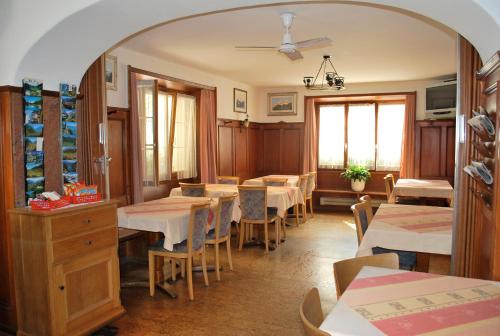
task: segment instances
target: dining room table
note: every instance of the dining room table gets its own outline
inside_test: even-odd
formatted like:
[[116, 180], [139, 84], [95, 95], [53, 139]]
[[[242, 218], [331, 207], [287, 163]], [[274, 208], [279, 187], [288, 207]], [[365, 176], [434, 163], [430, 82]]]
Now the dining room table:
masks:
[[430, 198], [439, 198], [447, 200], [452, 208], [454, 204], [454, 190], [448, 180], [436, 180], [414, 179], [405, 179], [399, 178], [395, 184], [389, 200], [390, 203], [394, 203], [398, 197]]
[[393, 336], [422, 335], [471, 335], [492, 336], [500, 334], [500, 283], [492, 281], [375, 267], [365, 266], [356, 276], [318, 328], [333, 336], [337, 335], [378, 336], [384, 335]]
[[[214, 212], [218, 204], [218, 198], [202, 197], [194, 197], [174, 196], [130, 205], [118, 208], [117, 211], [118, 227], [120, 228], [144, 231], [164, 234], [164, 243], [163, 247], [167, 250], [172, 251], [175, 244], [180, 243], [188, 238], [189, 221], [191, 213], [191, 206], [197, 204], [210, 203], [210, 210], [207, 223], [206, 233], [215, 226], [215, 216]], [[177, 295], [167, 281], [162, 281], [156, 284], [156, 285], [174, 299]], [[122, 287], [149, 287], [149, 282], [141, 281], [134, 281], [122, 285]]]
[[447, 207], [424, 206], [395, 204], [386, 203], [381, 205], [373, 217], [361, 241], [357, 251], [356, 256], [364, 256], [372, 254], [372, 248], [379, 247], [393, 250], [397, 250], [417, 252], [417, 261], [419, 270], [425, 270], [428, 266], [430, 255], [441, 255], [450, 256], [452, 247], [452, 226], [453, 208]]
[[283, 179], [286, 178], [287, 180], [287, 186], [292, 187], [298, 187], [299, 180], [299, 176], [297, 175], [268, 175], [264, 176], [251, 179], [245, 180], [242, 185], [251, 185], [260, 186], [264, 185], [263, 178]]

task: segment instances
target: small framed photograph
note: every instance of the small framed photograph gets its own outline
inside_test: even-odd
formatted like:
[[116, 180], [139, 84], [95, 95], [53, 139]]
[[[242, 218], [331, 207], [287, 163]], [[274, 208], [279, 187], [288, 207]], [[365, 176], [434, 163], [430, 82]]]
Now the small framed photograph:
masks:
[[268, 116], [294, 115], [298, 114], [297, 113], [297, 92], [290, 92], [288, 93], [268, 93]]
[[247, 113], [247, 91], [235, 88], [234, 87], [233, 104], [233, 108], [234, 112], [245, 113]]
[[117, 90], [117, 57], [115, 56], [110, 55], [106, 55], [105, 62], [105, 76], [106, 88], [109, 89], [113, 90]]

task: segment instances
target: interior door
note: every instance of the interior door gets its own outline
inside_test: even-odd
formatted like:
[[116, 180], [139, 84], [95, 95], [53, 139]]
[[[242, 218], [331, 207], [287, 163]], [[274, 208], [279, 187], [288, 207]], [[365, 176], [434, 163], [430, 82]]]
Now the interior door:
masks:
[[110, 198], [119, 201], [121, 205], [126, 205], [131, 203], [131, 188], [129, 176], [130, 172], [130, 165], [128, 151], [129, 145], [128, 141], [129, 115], [128, 111], [113, 109], [115, 110], [108, 110], [108, 126], [107, 131], [108, 139], [109, 171]]

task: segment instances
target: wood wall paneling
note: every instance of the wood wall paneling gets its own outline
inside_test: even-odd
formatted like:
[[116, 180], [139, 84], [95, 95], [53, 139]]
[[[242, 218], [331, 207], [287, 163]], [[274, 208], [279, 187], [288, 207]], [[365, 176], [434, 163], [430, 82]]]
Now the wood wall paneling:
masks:
[[234, 164], [233, 141], [233, 128], [219, 125], [218, 130], [218, 165], [219, 175], [232, 176], [234, 172]]
[[284, 129], [282, 132], [282, 139], [281, 157], [280, 161], [281, 163], [281, 171], [285, 174], [293, 174], [301, 171], [302, 164], [301, 155], [302, 142], [301, 129]]
[[280, 170], [281, 166], [281, 130], [277, 129], [269, 129], [265, 128], [262, 130], [263, 134], [263, 144], [264, 150], [262, 154], [263, 162], [263, 168], [265, 175], [272, 174], [278, 174], [282, 171]]
[[249, 163], [248, 156], [249, 145], [248, 132], [247, 128], [241, 128], [239, 129], [233, 129], [234, 153], [234, 175], [239, 176], [243, 179], [247, 179], [250, 175]]

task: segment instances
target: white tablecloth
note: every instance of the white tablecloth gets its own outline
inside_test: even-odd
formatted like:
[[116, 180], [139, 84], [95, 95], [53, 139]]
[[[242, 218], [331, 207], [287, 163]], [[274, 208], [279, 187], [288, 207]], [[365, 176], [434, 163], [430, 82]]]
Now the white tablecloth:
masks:
[[260, 186], [264, 185], [262, 179], [263, 178], [287, 178], [287, 186], [292, 187], [298, 187], [299, 177], [298, 175], [268, 175], [262, 177], [246, 180], [243, 183], [243, 185], [255, 185]]
[[[318, 328], [333, 335], [343, 335], [376, 336], [388, 334], [399, 335], [431, 334], [442, 335], [497, 335], [500, 328], [500, 316], [498, 316], [498, 303], [500, 296], [500, 283], [482, 280], [431, 274], [364, 266], [333, 308]], [[453, 334], [453, 327], [457, 328]]]
[[357, 256], [372, 255], [372, 247], [380, 247], [390, 249], [451, 255], [451, 250], [452, 238], [451, 234], [453, 209], [448, 207], [419, 206], [409, 205], [387, 204], [381, 204], [373, 219], [364, 235], [357, 252]]
[[[303, 204], [304, 200], [299, 188], [297, 187], [276, 187], [272, 186], [267, 188], [267, 195], [268, 207], [274, 207], [278, 209], [278, 215], [282, 218], [284, 218], [288, 209], [296, 204]], [[206, 184], [206, 193], [208, 197], [217, 197], [229, 195], [236, 193], [238, 193], [238, 189], [236, 185], [216, 184]], [[235, 206], [233, 210], [233, 220], [238, 221], [241, 217], [241, 211], [239, 207], [239, 197], [237, 197]], [[180, 187], [172, 189], [170, 195], [173, 196], [179, 196], [183, 194]]]
[[398, 196], [409, 197], [417, 197], [440, 198], [448, 199], [453, 207], [453, 188], [447, 180], [431, 180], [409, 179], [398, 179], [394, 187], [393, 194], [393, 198]]
[[[162, 232], [165, 237], [164, 249], [172, 250], [174, 245], [187, 239], [191, 205], [211, 201], [211, 208], [214, 209], [217, 205], [217, 199], [211, 199], [207, 197], [171, 197], [122, 207], [117, 209], [118, 227], [153, 232]], [[213, 227], [215, 223], [213, 214], [212, 212], [210, 227]]]

